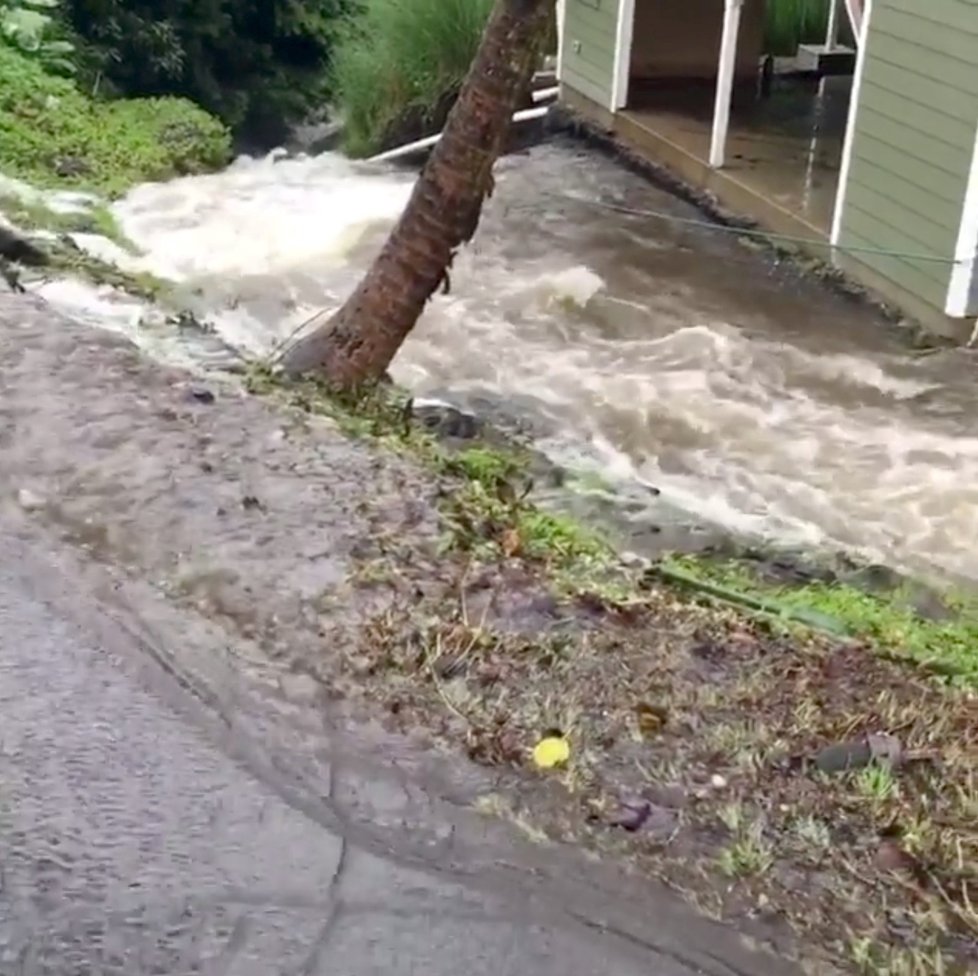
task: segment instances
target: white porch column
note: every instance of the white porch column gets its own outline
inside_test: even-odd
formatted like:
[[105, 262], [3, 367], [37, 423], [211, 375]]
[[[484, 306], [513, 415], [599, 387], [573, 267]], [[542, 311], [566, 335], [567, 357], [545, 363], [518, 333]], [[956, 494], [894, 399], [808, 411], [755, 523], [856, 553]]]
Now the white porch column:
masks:
[[844, 0], [830, 0], [829, 6], [825, 45], [827, 51], [834, 51], [838, 45], [839, 33], [839, 8], [840, 4]]
[[562, 65], [564, 41], [564, 28], [566, 0], [556, 0], [556, 16], [557, 38], [556, 66], [555, 75], [557, 81], [560, 81], [562, 73]]
[[635, 13], [635, 0], [618, 0], [618, 8], [612, 88], [609, 108], [612, 114], [627, 106]]
[[724, 19], [719, 61], [709, 163], [712, 168], [721, 168], [725, 161], [725, 152], [729, 123], [741, 12], [744, 0], [725, 0]]

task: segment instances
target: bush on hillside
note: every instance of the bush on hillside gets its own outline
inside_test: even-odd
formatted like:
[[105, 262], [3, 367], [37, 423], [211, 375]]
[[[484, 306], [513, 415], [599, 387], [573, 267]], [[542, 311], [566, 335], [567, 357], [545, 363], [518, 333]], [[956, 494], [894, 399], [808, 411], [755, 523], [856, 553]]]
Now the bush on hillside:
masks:
[[176, 95], [188, 98], [225, 121], [237, 134], [268, 144], [279, 141], [291, 121], [297, 121], [324, 103], [326, 71], [335, 29], [355, 0], [264, 0], [260, 3], [230, 0], [61, 0], [67, 18], [82, 43], [81, 77], [101, 90], [124, 97]]
[[52, 74], [72, 75], [76, 71], [74, 62], [75, 46], [67, 37], [63, 25], [56, 16], [60, 9], [60, 0], [0, 0], [0, 42], [12, 47], [40, 62], [45, 71]]
[[345, 149], [352, 155], [367, 156], [384, 145], [394, 127], [407, 116], [415, 115], [432, 121], [459, 88], [474, 57], [494, 0], [362, 0], [361, 9], [344, 23], [334, 47], [332, 73], [334, 98], [345, 122]]
[[765, 51], [774, 55], [794, 56], [800, 43], [822, 43], [825, 37], [830, 0], [766, 0]]
[[0, 42], [0, 172], [44, 187], [78, 187], [115, 195], [136, 183], [215, 169], [225, 164], [230, 156], [230, 134], [219, 121], [185, 99], [172, 98], [96, 101], [81, 92], [71, 80], [46, 74], [39, 62]]

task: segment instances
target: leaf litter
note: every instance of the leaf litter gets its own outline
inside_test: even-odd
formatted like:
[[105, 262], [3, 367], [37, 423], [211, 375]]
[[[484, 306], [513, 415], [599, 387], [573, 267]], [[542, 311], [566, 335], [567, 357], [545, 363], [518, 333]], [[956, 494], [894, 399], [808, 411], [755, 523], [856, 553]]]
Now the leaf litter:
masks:
[[[364, 693], [384, 701], [397, 731], [426, 727], [447, 748], [462, 749], [473, 761], [506, 772], [511, 816], [547, 837], [617, 858], [664, 879], [705, 911], [799, 954], [815, 973], [830, 965], [874, 973], [971, 973], [978, 964], [978, 710], [973, 690], [945, 686], [923, 672], [877, 655], [867, 644], [784, 627], [647, 580], [624, 601], [597, 588], [556, 586], [553, 565], [525, 555], [496, 510], [490, 527], [496, 546], [441, 550], [433, 588], [430, 564], [425, 592], [407, 585], [390, 590], [384, 611], [364, 631], [356, 656], [372, 661]], [[408, 579], [411, 571], [402, 565], [391, 578]], [[529, 775], [543, 766], [554, 776]], [[431, 667], [432, 655], [448, 667]]]

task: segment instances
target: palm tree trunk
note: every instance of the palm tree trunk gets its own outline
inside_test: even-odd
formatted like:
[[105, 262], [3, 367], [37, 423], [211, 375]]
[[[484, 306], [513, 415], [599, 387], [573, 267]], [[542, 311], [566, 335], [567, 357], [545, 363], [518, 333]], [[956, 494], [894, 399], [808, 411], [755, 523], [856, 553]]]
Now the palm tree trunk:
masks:
[[350, 391], [379, 381], [433, 293], [445, 282], [456, 251], [475, 234], [484, 200], [493, 190], [492, 168], [504, 145], [513, 112], [531, 82], [554, 0], [496, 0], [477, 54], [439, 141], [418, 179], [409, 202], [375, 262], [345, 304], [322, 327], [298, 342], [284, 358], [284, 370], [293, 375], [315, 372], [336, 388]]

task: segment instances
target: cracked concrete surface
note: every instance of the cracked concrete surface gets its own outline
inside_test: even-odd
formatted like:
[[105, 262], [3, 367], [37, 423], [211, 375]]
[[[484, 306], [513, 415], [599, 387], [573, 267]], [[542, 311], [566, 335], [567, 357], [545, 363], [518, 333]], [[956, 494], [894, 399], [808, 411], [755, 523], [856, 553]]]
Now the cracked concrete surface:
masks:
[[[790, 971], [768, 957], [750, 954], [732, 934], [704, 923], [666, 901], [633, 905], [648, 934], [615, 929], [613, 905], [600, 893], [604, 916], [581, 906], [580, 893], [568, 882], [558, 900], [539, 882], [548, 870], [521, 851], [520, 842], [455, 811], [433, 835], [446, 839], [426, 862], [415, 843], [386, 827], [371, 834], [353, 823], [369, 819], [368, 806], [353, 812], [355, 794], [416, 802], [420, 789], [393, 790], [352, 758], [336, 766], [329, 792], [346, 795], [345, 830], [289, 801], [289, 796], [230, 751], [184, 689], [146, 662], [142, 649], [93, 626], [93, 598], [85, 578], [66, 574], [66, 565], [4, 519], [0, 531], [5, 557], [0, 571], [0, 973], [27, 976], [220, 974], [224, 976], [363, 976], [425, 973], [587, 976], [594, 974], [677, 976]], [[437, 819], [437, 802], [418, 818]], [[677, 917], [690, 924], [686, 936], [676, 926]]]

